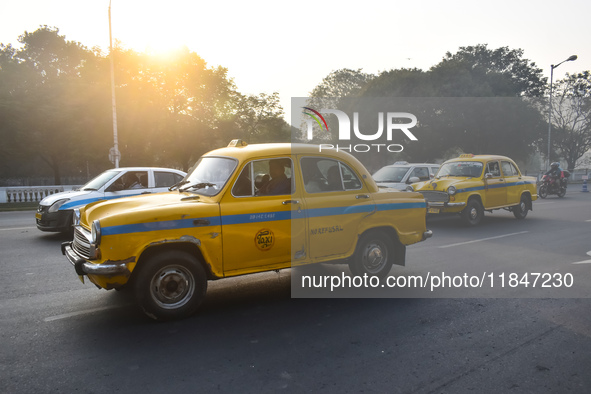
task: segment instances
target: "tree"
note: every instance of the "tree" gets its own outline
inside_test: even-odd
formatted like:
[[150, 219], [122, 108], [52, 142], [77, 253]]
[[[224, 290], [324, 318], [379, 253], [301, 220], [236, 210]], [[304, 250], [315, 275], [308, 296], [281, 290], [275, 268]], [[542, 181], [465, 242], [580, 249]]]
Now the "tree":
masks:
[[591, 74], [589, 70], [578, 74], [567, 74], [565, 78], [556, 83], [556, 95], [553, 99], [551, 116], [553, 132], [553, 146], [557, 148], [558, 154], [566, 160], [569, 169], [575, 168], [578, 159], [582, 157], [591, 147]]
[[310, 97], [325, 97], [331, 98], [358, 96], [361, 91], [375, 76], [371, 74], [363, 73], [361, 69], [354, 70], [345, 68], [344, 69], [334, 70], [321, 81], [310, 93]]
[[455, 54], [447, 52], [441, 62], [431, 68], [433, 79], [438, 89], [437, 95], [444, 97], [513, 97], [518, 96], [541, 97], [546, 90], [546, 80], [543, 76], [543, 72], [535, 63], [523, 58], [524, 51], [520, 49], [510, 49], [506, 46], [491, 50], [485, 43], [473, 46], [461, 47]]
[[93, 54], [79, 43], [65, 40], [57, 28], [44, 26], [31, 33], [26, 32], [17, 39], [24, 46], [16, 51], [11, 45], [1, 47], [0, 63], [0, 71], [5, 100], [8, 98], [12, 107], [17, 110], [19, 124], [12, 128], [14, 143], [20, 152], [29, 159], [37, 155], [53, 170], [55, 184], [61, 184], [61, 171], [71, 157], [63, 152], [72, 152], [80, 139], [83, 128], [84, 118], [75, 115], [83, 111], [83, 97], [87, 97], [88, 90], [81, 80], [81, 71], [87, 62], [92, 59]]
[[256, 95], [237, 95], [236, 120], [245, 140], [249, 142], [289, 142], [290, 135], [288, 126], [283, 119], [284, 112], [281, 105], [278, 92], [275, 92], [270, 95], [263, 93]]
[[542, 96], [546, 82], [540, 69], [523, 57], [523, 51], [502, 47], [494, 50], [488, 49], [487, 45], [461, 47], [454, 55], [448, 52], [441, 62], [426, 71], [415, 69], [402, 69], [383, 72], [369, 83], [362, 92], [362, 97], [388, 97], [405, 98], [395, 102], [397, 106], [390, 110], [409, 112], [417, 116], [418, 123], [415, 129], [419, 142], [406, 141], [404, 152], [397, 157], [417, 161], [431, 161], [442, 157], [442, 152], [459, 149], [465, 152], [506, 154], [517, 160], [526, 160], [543, 128], [543, 120], [531, 96]]

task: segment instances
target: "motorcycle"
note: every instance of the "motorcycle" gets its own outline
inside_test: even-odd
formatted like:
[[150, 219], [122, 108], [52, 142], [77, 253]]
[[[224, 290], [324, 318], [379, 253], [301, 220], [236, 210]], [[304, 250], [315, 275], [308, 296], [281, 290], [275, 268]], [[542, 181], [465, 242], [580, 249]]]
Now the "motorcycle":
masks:
[[567, 187], [567, 177], [562, 176], [562, 177], [556, 179], [551, 177], [547, 175], [543, 175], [540, 181], [540, 184], [538, 192], [538, 196], [544, 200], [548, 195], [556, 195], [561, 198], [565, 196]]

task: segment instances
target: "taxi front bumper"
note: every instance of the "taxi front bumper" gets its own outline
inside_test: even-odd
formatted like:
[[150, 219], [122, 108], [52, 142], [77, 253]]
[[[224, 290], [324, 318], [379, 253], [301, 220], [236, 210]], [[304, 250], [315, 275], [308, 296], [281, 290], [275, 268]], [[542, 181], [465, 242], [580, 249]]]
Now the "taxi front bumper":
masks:
[[108, 277], [121, 276], [130, 277], [130, 272], [127, 265], [132, 262], [133, 259], [117, 262], [104, 262], [101, 264], [93, 264], [79, 255], [72, 247], [72, 242], [64, 242], [61, 246], [62, 253], [74, 267], [77, 274], [81, 276], [86, 275], [94, 275]]
[[428, 202], [427, 206], [430, 207], [458, 207], [465, 206], [466, 204], [466, 202]]

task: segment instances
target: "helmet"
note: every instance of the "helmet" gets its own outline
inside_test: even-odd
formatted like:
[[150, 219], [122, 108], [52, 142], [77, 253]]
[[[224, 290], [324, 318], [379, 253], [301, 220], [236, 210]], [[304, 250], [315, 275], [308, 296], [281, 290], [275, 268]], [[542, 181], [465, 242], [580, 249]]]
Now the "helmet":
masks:
[[552, 163], [551, 164], [551, 168], [557, 168], [559, 167], [559, 163], [558, 162], [554, 162]]

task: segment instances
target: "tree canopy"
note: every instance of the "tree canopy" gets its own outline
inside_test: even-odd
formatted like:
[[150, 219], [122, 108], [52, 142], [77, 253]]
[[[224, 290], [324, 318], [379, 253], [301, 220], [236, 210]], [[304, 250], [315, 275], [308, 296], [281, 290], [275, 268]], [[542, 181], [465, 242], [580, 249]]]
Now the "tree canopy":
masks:
[[26, 32], [17, 39], [21, 47], [0, 44], [0, 137], [3, 141], [0, 162], [0, 177], [17, 176], [53, 175], [55, 184], [60, 184], [62, 175], [95, 175], [113, 166], [108, 161], [108, 152], [113, 143], [113, 132], [110, 77], [110, 55], [114, 61], [119, 145], [122, 166], [150, 165], [169, 166], [187, 170], [198, 157], [209, 150], [226, 145], [233, 137], [272, 142], [289, 141], [289, 127], [284, 121], [277, 94], [241, 95], [224, 67], [211, 67], [197, 54], [184, 47], [165, 57], [126, 49], [117, 44], [112, 54], [106, 55], [97, 49], [91, 50], [77, 42], [69, 41], [54, 27], [43, 26], [31, 33]]
[[[547, 91], [547, 80], [534, 62], [524, 58], [524, 50], [505, 47], [490, 49], [485, 43], [473, 46], [460, 47], [455, 53], [447, 52], [441, 61], [427, 70], [402, 68], [385, 71], [376, 76], [369, 75], [362, 79], [352, 77], [350, 70], [343, 69], [332, 73], [312, 91], [311, 103], [325, 92], [343, 92], [344, 97], [357, 97], [359, 101], [347, 101], [349, 105], [339, 109], [351, 112], [359, 110], [363, 98], [389, 98], [390, 110], [413, 113], [418, 117], [418, 123], [415, 129], [418, 142], [406, 139], [404, 151], [389, 159], [383, 155], [380, 160], [394, 161], [404, 159], [415, 161], [439, 161], [461, 152], [478, 154], [485, 153], [506, 155], [524, 163], [543, 141], [547, 127], [544, 95]], [[362, 126], [369, 130], [375, 130], [375, 120]], [[355, 89], [342, 89], [343, 80], [348, 81]], [[566, 148], [560, 147], [561, 154], [566, 155]], [[389, 111], [384, 106], [380, 111]], [[583, 150], [586, 144], [579, 143]]]

